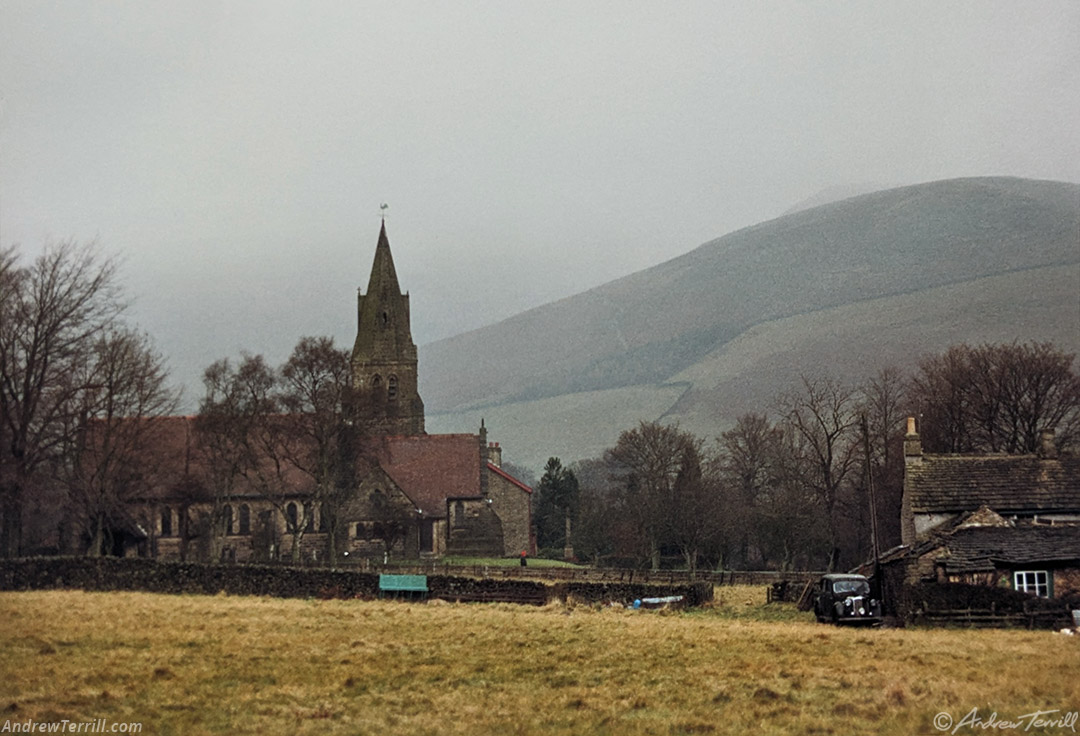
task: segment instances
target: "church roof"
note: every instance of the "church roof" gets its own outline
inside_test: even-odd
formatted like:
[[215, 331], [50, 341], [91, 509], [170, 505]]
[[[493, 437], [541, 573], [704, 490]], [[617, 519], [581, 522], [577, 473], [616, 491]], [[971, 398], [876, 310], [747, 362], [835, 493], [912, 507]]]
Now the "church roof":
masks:
[[1001, 515], [1080, 511], [1080, 458], [1071, 456], [1049, 459], [1031, 455], [1004, 455], [982, 456], [926, 454], [920, 462], [906, 466], [905, 492], [909, 497], [912, 511], [916, 513], [955, 513], [974, 510], [986, 505]]
[[[445, 516], [447, 498], [476, 498], [481, 496], [481, 437], [471, 434], [440, 434], [411, 436], [381, 436], [367, 438], [367, 453], [426, 516], [439, 518]], [[145, 465], [150, 471], [144, 491], [130, 499], [167, 502], [211, 500], [209, 468], [204, 454], [198, 449], [195, 434], [195, 416], [175, 416], [144, 421], [154, 424], [154, 441]], [[310, 476], [287, 464], [283, 468], [281, 496], [303, 495], [311, 491], [313, 482]], [[236, 500], [265, 498], [264, 489], [253, 479], [241, 477], [235, 479], [231, 496]], [[493, 464], [487, 462], [487, 470], [505, 478], [527, 492], [532, 492], [529, 487]]]
[[[195, 432], [197, 416], [170, 416], [150, 419], [124, 421], [140, 421], [147, 425], [147, 441], [140, 465], [143, 471], [143, 487], [129, 495], [131, 500], [178, 501], [207, 501], [213, 498], [210, 462], [205, 448], [200, 447]], [[307, 494], [312, 491], [313, 481], [310, 476], [291, 465], [283, 464], [278, 484], [282, 496]], [[230, 496], [236, 500], [266, 498], [266, 489], [258, 483], [257, 473], [233, 478]], [[268, 479], [275, 477], [267, 457], [261, 477]]]
[[481, 493], [480, 476], [480, 445], [478, 436], [469, 434], [443, 434], [441, 435], [389, 436], [372, 439], [372, 450], [381, 467], [426, 516], [441, 517], [446, 514], [446, 499], [478, 497]]

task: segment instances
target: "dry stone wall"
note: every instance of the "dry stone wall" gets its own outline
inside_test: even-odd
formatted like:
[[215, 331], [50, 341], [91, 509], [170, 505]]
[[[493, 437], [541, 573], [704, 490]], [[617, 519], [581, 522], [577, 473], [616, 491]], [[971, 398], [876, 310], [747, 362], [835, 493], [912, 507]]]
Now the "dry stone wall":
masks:
[[[148, 559], [65, 557], [41, 557], [0, 560], [0, 590], [81, 589], [91, 591], [140, 591], [173, 594], [208, 594], [257, 595], [300, 598], [373, 598], [378, 596], [379, 573], [347, 570], [254, 565], [210, 565], [195, 563], [161, 562]], [[697, 606], [713, 599], [713, 584], [658, 585], [576, 582], [551, 584], [536, 580], [488, 579], [442, 575], [428, 575], [429, 597], [464, 602], [504, 602], [542, 605], [553, 600], [571, 600], [584, 603], [631, 603], [638, 598], [682, 596], [686, 605]]]

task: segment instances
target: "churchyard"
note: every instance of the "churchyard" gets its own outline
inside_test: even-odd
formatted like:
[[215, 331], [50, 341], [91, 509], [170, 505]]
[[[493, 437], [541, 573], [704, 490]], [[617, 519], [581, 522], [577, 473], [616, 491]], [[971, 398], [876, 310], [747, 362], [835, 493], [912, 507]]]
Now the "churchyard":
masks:
[[819, 624], [790, 604], [765, 604], [765, 587], [719, 587], [714, 603], [689, 611], [643, 611], [568, 603], [531, 606], [276, 598], [55, 591], [0, 593], [0, 727], [64, 721], [143, 724], [142, 734], [575, 734], [702, 733], [897, 734], [972, 733], [985, 730], [963, 718], [1013, 720], [1037, 711], [1056, 711], [1026, 733], [1072, 733], [1069, 727], [1053, 721], [1080, 709], [1080, 636], [1017, 630], [842, 629]]

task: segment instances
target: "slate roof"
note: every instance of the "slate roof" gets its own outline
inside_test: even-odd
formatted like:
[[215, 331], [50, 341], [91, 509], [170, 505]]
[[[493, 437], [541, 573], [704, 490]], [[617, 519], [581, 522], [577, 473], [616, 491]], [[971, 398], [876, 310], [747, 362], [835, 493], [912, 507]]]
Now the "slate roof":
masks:
[[923, 455], [922, 462], [906, 466], [905, 492], [909, 498], [912, 511], [916, 513], [953, 513], [975, 510], [984, 505], [1003, 515], [1060, 512], [1080, 512], [1080, 457], [1066, 456], [1056, 459], [1042, 459], [1034, 455], [999, 455], [991, 456]]
[[958, 529], [950, 535], [937, 541], [936, 545], [947, 551], [947, 556], [942, 559], [947, 571], [951, 573], [989, 571], [1001, 566], [1010, 567], [1051, 563], [1071, 563], [1080, 568], [1080, 526], [1053, 526], [1031, 525], [1014, 527], [975, 527]]

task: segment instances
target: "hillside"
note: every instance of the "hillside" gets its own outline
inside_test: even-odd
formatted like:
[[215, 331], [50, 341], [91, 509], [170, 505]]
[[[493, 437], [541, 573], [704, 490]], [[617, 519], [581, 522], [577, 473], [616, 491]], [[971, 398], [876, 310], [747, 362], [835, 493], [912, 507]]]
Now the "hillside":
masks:
[[571, 458], [593, 455], [636, 418], [670, 417], [703, 434], [716, 434], [741, 411], [767, 409], [767, 402], [801, 372], [828, 371], [839, 376], [860, 377], [878, 365], [904, 362], [959, 341], [1051, 339], [1072, 352], [1080, 347], [1080, 185], [1003, 177], [942, 181], [872, 193], [794, 213], [721, 237], [671, 261], [481, 329], [421, 348], [421, 390], [429, 410], [429, 432], [471, 426], [482, 414], [513, 456], [532, 465], [552, 453]]

